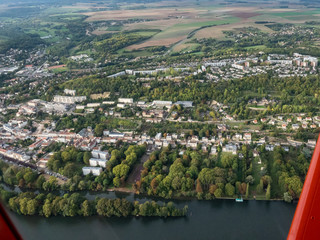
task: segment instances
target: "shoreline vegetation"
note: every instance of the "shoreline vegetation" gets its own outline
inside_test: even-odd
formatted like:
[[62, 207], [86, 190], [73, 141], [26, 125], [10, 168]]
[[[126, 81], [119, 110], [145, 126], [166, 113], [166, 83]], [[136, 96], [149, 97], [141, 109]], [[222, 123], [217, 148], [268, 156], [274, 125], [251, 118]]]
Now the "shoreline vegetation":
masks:
[[164, 218], [169, 217], [186, 217], [188, 210], [188, 206], [186, 205], [181, 209], [174, 206], [173, 202], [159, 204], [154, 201], [147, 201], [143, 203], [139, 203], [138, 201], [131, 202], [123, 198], [110, 199], [97, 197], [95, 200], [89, 200], [77, 193], [68, 193], [60, 196], [50, 193], [41, 193], [37, 194], [33, 192], [25, 192], [17, 193], [5, 190], [3, 187], [0, 187], [0, 197], [8, 206], [10, 210], [20, 215], [37, 215], [46, 217], [55, 216], [62, 216], [67, 217], [82, 216], [86, 217], [95, 215], [107, 217], [127, 217], [131, 216], [154, 217], [160, 217]]

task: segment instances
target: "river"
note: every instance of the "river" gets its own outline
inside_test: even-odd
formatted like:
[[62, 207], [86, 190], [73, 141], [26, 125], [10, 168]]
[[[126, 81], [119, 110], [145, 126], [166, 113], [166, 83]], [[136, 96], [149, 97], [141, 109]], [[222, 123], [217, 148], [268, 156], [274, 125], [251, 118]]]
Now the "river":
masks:
[[[188, 216], [184, 218], [170, 218], [164, 219], [152, 217], [106, 218], [98, 216], [86, 217], [56, 217], [46, 218], [38, 216], [21, 216], [11, 212], [9, 213], [14, 223], [24, 239], [36, 240], [39, 239], [52, 240], [64, 240], [101, 239], [114, 240], [118, 239], [143, 240], [172, 239], [176, 240], [183, 239], [221, 239], [225, 240], [234, 239], [243, 239], [247, 240], [256, 239], [285, 239], [290, 227], [296, 205], [294, 204], [289, 204], [279, 201], [245, 201], [242, 203], [237, 203], [233, 200], [224, 200], [202, 201], [193, 200], [187, 201], [174, 200], [177, 206], [182, 207], [187, 204], [189, 208]], [[131, 194], [112, 193], [91, 194], [87, 192], [86, 197], [93, 199], [97, 196], [113, 198], [121, 196], [125, 197], [129, 200], [138, 200], [142, 202], [149, 199]]]

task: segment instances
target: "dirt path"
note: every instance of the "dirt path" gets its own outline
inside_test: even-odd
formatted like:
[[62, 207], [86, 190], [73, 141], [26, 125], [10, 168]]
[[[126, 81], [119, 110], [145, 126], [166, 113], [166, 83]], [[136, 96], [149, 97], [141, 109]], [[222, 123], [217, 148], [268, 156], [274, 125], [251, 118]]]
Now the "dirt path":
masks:
[[144, 154], [140, 160], [141, 161], [137, 164], [136, 165], [129, 176], [127, 182], [128, 184], [132, 184], [139, 180], [140, 180], [140, 175], [143, 168], [143, 164], [148, 160], [149, 156], [149, 154], [147, 153], [145, 154]]

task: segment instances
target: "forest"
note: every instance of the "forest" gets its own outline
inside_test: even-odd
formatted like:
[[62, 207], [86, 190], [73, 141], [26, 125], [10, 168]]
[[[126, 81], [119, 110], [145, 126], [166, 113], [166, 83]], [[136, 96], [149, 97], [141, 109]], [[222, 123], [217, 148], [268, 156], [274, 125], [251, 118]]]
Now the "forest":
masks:
[[267, 152], [264, 145], [257, 147], [261, 153], [259, 157], [253, 155], [254, 147], [244, 145], [237, 155], [221, 152], [220, 146], [218, 149], [218, 155], [214, 156], [209, 155], [201, 151], [197, 151], [188, 149], [184, 150], [175, 150], [168, 148], [163, 148], [160, 150], [152, 153], [148, 161], [143, 164], [144, 168], [141, 173], [141, 179], [134, 186], [137, 192], [166, 198], [179, 197], [195, 197], [208, 200], [221, 197], [233, 198], [240, 195], [246, 198], [269, 199], [283, 199], [290, 202], [294, 199], [299, 198], [306, 173], [308, 169], [308, 159], [301, 149], [291, 149], [290, 153], [286, 152], [281, 147], [276, 147], [274, 152]]

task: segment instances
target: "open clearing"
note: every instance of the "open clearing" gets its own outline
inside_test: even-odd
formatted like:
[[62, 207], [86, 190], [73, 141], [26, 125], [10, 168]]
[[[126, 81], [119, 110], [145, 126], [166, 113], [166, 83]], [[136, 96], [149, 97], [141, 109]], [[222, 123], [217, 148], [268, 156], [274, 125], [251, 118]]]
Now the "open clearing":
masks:
[[204, 38], [215, 38], [219, 40], [225, 40], [227, 39], [224, 33], [222, 32], [227, 31], [234, 31], [239, 28], [250, 27], [258, 28], [259, 29], [263, 32], [271, 33], [274, 31], [269, 28], [261, 24], [257, 24], [252, 21], [244, 21], [240, 22], [226, 25], [223, 25], [211, 27], [199, 30], [195, 35], [195, 38], [201, 39]]
[[[120, 10], [100, 11], [96, 11], [93, 7], [91, 12], [80, 13], [88, 17], [85, 21], [119, 21], [130, 20], [132, 23], [124, 23], [123, 27], [116, 30], [116, 32], [127, 31], [157, 29], [162, 31], [154, 34], [151, 38], [139, 43], [127, 47], [126, 50], [137, 50], [154, 46], [173, 46], [173, 51], [190, 50], [194, 49], [196, 45], [191, 45], [186, 42], [189, 38], [215, 38], [219, 40], [227, 40], [224, 31], [236, 31], [241, 28], [250, 27], [256, 28], [266, 33], [272, 33], [274, 32], [263, 24], [254, 23], [257, 21], [271, 21], [275, 23], [287, 23], [302, 24], [306, 21], [313, 19], [319, 19], [320, 9], [307, 9], [303, 10], [295, 9], [265, 8], [265, 9], [255, 6], [251, 7], [221, 6], [201, 7], [193, 6], [181, 8], [174, 6], [168, 7], [174, 3], [167, 2], [162, 4], [155, 3], [146, 5], [152, 8], [130, 9], [130, 7], [141, 7], [141, 4], [132, 5], [128, 6], [122, 5]], [[96, 29], [93, 34], [99, 35], [107, 33], [115, 33], [114, 29]], [[84, 7], [85, 5], [77, 5], [74, 7]]]
[[108, 11], [90, 12], [82, 13], [89, 17], [85, 21], [91, 21], [112, 20], [116, 20], [139, 19], [153, 19], [176, 18], [194, 18], [198, 14], [202, 11], [201, 10], [189, 9], [171, 9], [162, 8], [160, 9], [153, 9], [131, 10], [120, 10]]
[[150, 39], [144, 42], [139, 44], [135, 44], [127, 48], [129, 49], [138, 49], [153, 46], [160, 46], [158, 45], [170, 46], [184, 39], [187, 39], [190, 33], [202, 27], [206, 26], [215, 25], [219, 25], [232, 23], [238, 21], [238, 18], [232, 17], [228, 17], [230, 18], [212, 20], [208, 19], [198, 19], [191, 21], [187, 21], [176, 24], [165, 29], [161, 32], [157, 34]]

